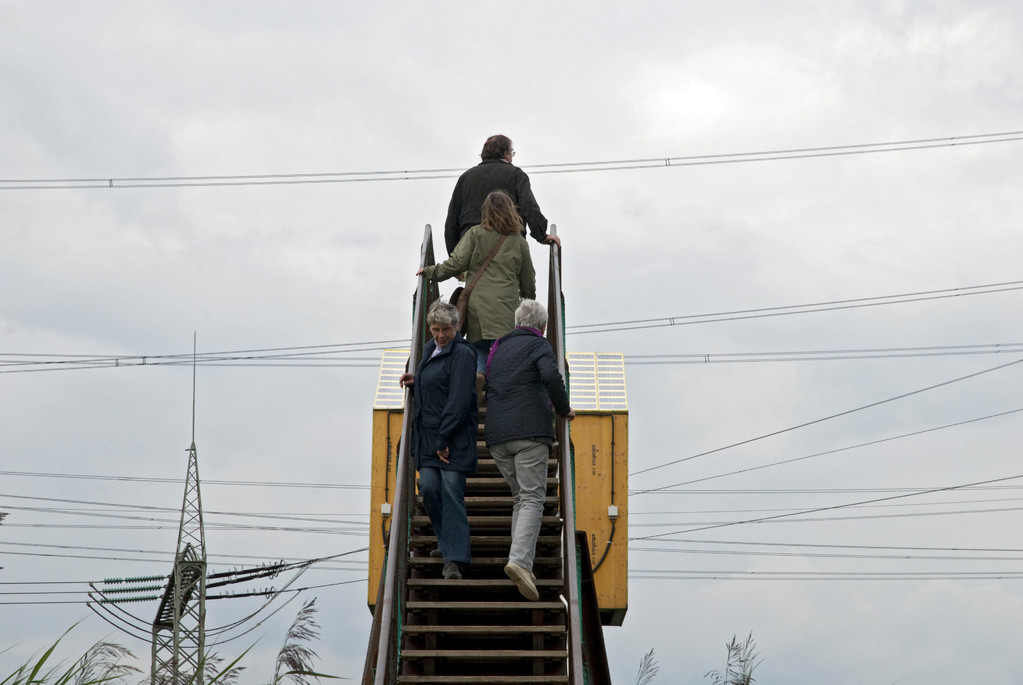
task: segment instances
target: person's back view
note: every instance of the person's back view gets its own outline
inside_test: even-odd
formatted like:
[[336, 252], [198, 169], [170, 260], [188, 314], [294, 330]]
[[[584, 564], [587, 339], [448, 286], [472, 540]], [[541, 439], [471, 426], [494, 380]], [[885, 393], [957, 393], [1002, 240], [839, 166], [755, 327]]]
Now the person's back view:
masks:
[[[428, 266], [420, 270], [428, 279], [440, 282], [462, 273], [470, 283], [479, 271], [483, 274], [473, 286], [468, 301], [468, 315], [466, 338], [476, 350], [478, 356], [477, 375], [478, 389], [483, 390], [485, 364], [493, 341], [509, 332], [514, 326], [515, 312], [522, 298], [535, 299], [535, 272], [526, 240], [520, 233], [521, 219], [516, 212], [511, 198], [503, 190], [495, 190], [484, 199], [481, 224], [473, 227], [464, 235], [449, 258], [440, 264]], [[488, 255], [494, 250], [492, 259], [481, 272]]]
[[503, 135], [494, 135], [487, 139], [481, 153], [481, 163], [463, 173], [456, 183], [449, 205], [445, 226], [445, 242], [448, 254], [452, 254], [461, 237], [472, 227], [481, 223], [481, 209], [484, 199], [494, 190], [504, 190], [512, 199], [519, 214], [528, 226], [530, 234], [539, 242], [557, 242], [557, 237], [547, 235], [548, 221], [541, 212], [532, 192], [529, 179], [525, 172], [511, 163], [515, 153], [510, 139]]
[[488, 361], [487, 399], [488, 405], [485, 438], [495, 464], [509, 486], [513, 496], [512, 537], [505, 573], [514, 581], [523, 597], [536, 601], [539, 597], [532, 571], [546, 494], [548, 461], [555, 434], [552, 409], [562, 417], [574, 418], [565, 384], [550, 344], [543, 336], [547, 321], [546, 310], [534, 300], [523, 300], [515, 313], [515, 329], [495, 342]]

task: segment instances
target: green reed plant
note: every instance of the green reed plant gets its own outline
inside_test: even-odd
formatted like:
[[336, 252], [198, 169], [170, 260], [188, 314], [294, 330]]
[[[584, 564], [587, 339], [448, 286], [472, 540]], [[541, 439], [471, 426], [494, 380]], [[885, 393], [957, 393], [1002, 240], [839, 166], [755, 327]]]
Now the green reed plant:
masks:
[[[127, 663], [137, 659], [130, 650], [118, 644], [104, 641], [96, 643], [75, 661], [55, 661], [55, 652], [62, 641], [78, 624], [74, 624], [39, 655], [34, 657], [0, 680], [0, 685], [136, 685], [150, 685], [150, 677], [139, 679], [140, 669]], [[320, 637], [319, 626], [315, 619], [315, 598], [304, 604], [286, 635], [284, 644], [277, 656], [275, 672], [269, 685], [280, 685], [286, 678], [298, 685], [311, 685], [309, 678], [348, 679], [316, 672], [313, 664], [318, 655], [307, 645]], [[208, 685], [234, 685], [246, 667], [238, 664], [253, 647], [249, 647], [239, 656], [225, 665], [223, 658], [216, 654], [207, 654], [202, 663], [204, 683]], [[172, 685], [169, 674], [156, 674], [159, 685]], [[185, 683], [194, 683], [197, 679], [192, 673]]]
[[712, 685], [752, 685], [755, 681], [753, 671], [763, 660], [757, 650], [751, 631], [744, 642], [739, 642], [734, 634], [730, 642], [726, 644], [727, 655], [724, 673], [717, 671], [710, 671], [703, 677], [712, 678]]
[[652, 648], [643, 658], [640, 663], [636, 678], [636, 685], [648, 685], [649, 683], [659, 671], [659, 666], [654, 658], [654, 649]]

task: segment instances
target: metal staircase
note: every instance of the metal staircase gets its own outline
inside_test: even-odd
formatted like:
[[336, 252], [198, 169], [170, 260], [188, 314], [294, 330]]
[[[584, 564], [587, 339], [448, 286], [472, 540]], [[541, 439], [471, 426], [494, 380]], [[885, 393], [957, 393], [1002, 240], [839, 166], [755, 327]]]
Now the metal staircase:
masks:
[[[429, 556], [437, 541], [415, 490], [415, 468], [404, 436], [411, 435], [411, 395], [406, 400], [395, 480], [394, 507], [362, 681], [363, 685], [395, 685], [409, 683], [516, 683], [599, 685], [610, 684], [589, 557], [576, 535], [572, 459], [567, 419], [557, 420], [556, 442], [549, 460], [547, 494], [534, 567], [540, 601], [525, 600], [503, 572], [510, 544], [511, 496], [483, 441], [486, 412], [480, 411], [479, 470], [467, 479], [467, 504], [472, 541], [473, 562], [459, 581], [441, 578], [442, 559]], [[547, 332], [562, 373], [566, 378], [560, 246], [551, 245]], [[417, 368], [428, 333], [425, 321], [426, 310], [438, 296], [437, 288], [420, 275], [416, 290], [409, 368]], [[420, 266], [434, 264], [431, 227], [427, 225], [420, 254]]]
[[[562, 585], [562, 522], [558, 512], [558, 461], [550, 458], [548, 468], [547, 499], [537, 546], [536, 584], [541, 596], [539, 601], [526, 601], [503, 572], [510, 543], [512, 497], [482, 439], [478, 442], [479, 466], [476, 474], [467, 479], [467, 500], [474, 561], [461, 580], [440, 579], [441, 559], [428, 556], [437, 542], [419, 499], [412, 520], [410, 575], [407, 581], [408, 597], [402, 634], [400, 683], [568, 683], [566, 608], [560, 599]], [[485, 432], [485, 418], [480, 425], [480, 436]]]

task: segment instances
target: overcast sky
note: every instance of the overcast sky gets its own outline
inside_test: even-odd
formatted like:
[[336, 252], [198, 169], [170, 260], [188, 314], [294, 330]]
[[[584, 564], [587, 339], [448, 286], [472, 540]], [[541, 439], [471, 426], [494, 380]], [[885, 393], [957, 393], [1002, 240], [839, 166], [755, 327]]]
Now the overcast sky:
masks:
[[[642, 655], [654, 648], [662, 683], [696, 684], [724, 664], [726, 641], [752, 633], [764, 658], [757, 682], [799, 684], [1019, 683], [1023, 678], [1023, 560], [1021, 495], [1023, 218], [1023, 5], [1009, 1], [429, 3], [277, 2], [0, 2], [0, 432], [4, 442], [0, 494], [0, 677], [80, 620], [66, 642], [67, 657], [102, 637], [125, 643], [149, 669], [148, 647], [98, 619], [84, 605], [87, 581], [168, 573], [175, 544], [192, 420], [192, 372], [187, 360], [195, 333], [199, 352], [195, 420], [211, 573], [278, 559], [301, 560], [356, 552], [313, 567], [290, 587], [311, 587], [253, 631], [217, 649], [232, 658], [251, 645], [246, 683], [269, 679], [283, 633], [305, 598], [318, 598], [322, 672], [359, 678], [370, 622], [365, 593], [371, 410], [380, 350], [407, 341], [419, 243], [431, 223], [437, 252], [451, 187], [491, 133], [509, 134], [544, 213], [562, 235], [569, 349], [625, 353], [630, 407], [630, 603], [624, 626], [604, 630], [614, 682], [632, 683]], [[225, 625], [259, 609], [258, 598], [210, 602], [208, 628]], [[264, 358], [276, 348], [316, 354], [304, 364]], [[125, 607], [147, 625], [156, 611], [151, 601]], [[544, 292], [546, 249], [531, 243]]]

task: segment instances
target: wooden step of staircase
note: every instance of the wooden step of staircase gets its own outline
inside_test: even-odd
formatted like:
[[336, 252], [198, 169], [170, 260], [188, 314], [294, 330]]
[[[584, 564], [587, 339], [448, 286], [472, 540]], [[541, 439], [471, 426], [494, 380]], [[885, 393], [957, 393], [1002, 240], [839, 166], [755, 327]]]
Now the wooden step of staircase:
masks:
[[[498, 469], [496, 464], [492, 458], [486, 458], [481, 454], [477, 464], [477, 468], [476, 475], [480, 476], [484, 475], [498, 477], [502, 477]], [[556, 476], [558, 465], [556, 460], [552, 458], [548, 462], [548, 475], [552, 477]]]
[[[504, 514], [495, 514], [491, 515], [472, 515], [468, 516], [470, 531], [488, 531], [496, 529], [509, 531], [511, 526], [511, 516]], [[559, 527], [562, 522], [560, 516], [541, 516], [541, 530], [553, 527]], [[412, 523], [414, 527], [427, 527], [431, 524], [428, 516], [414, 516]]]
[[[472, 550], [476, 553], [491, 555], [486, 553], [491, 552], [501, 553], [502, 549], [506, 555], [511, 543], [511, 534], [506, 535], [471, 535], [471, 542]], [[546, 549], [550, 549], [561, 546], [561, 535], [548, 534], [538, 536], [537, 543], [537, 553], [541, 553]], [[435, 535], [414, 535], [411, 539], [412, 546], [433, 549], [437, 547], [437, 540]]]
[[[476, 495], [482, 494], [484, 492], [497, 492], [503, 494], [508, 493], [510, 496], [510, 491], [507, 484], [502, 477], [489, 477], [477, 475], [471, 475], [466, 478], [466, 487], [467, 493], [471, 491]], [[547, 489], [548, 493], [557, 493], [558, 479], [550, 476], [547, 480]]]
[[[494, 510], [507, 512], [510, 516], [513, 504], [512, 496], [510, 494], [481, 496], [467, 493], [465, 500], [468, 511], [473, 512], [493, 511]], [[558, 499], [556, 495], [548, 495], [545, 499], [544, 507], [546, 512], [558, 509]], [[416, 512], [425, 513], [422, 509], [421, 498], [417, 498]]]
[[510, 626], [504, 625], [471, 625], [457, 626], [435, 625], [407, 625], [404, 629], [405, 634], [426, 635], [438, 634], [448, 636], [495, 636], [545, 634], [560, 635], [566, 632], [565, 626], [559, 625]]
[[[508, 560], [506, 556], [493, 556], [485, 557], [475, 556], [469, 568], [474, 575], [477, 573], [503, 577], [503, 569]], [[444, 562], [441, 558], [431, 557], [426, 554], [421, 554], [410, 557], [409, 562], [412, 567], [425, 573], [432, 573], [434, 577], [440, 577], [441, 570]], [[554, 569], [560, 571], [562, 560], [559, 556], [538, 556], [534, 557], [534, 573], [550, 573], [549, 569]], [[548, 569], [543, 572], [538, 569]]]
[[399, 678], [400, 683], [432, 683], [458, 685], [462, 684], [483, 685], [557, 685], [568, 683], [568, 675], [543, 675], [539, 676], [525, 675], [512, 676], [502, 675], [481, 676], [477, 675], [455, 676], [448, 675], [436, 676], [416, 676], [404, 675]]
[[[492, 590], [507, 594], [508, 589], [516, 589], [515, 583], [511, 580], [506, 578], [484, 578], [476, 579], [464, 577], [458, 580], [452, 580], [440, 578], [412, 578], [407, 581], [408, 587], [413, 590], [450, 589], [463, 593], [469, 591]], [[563, 584], [562, 579], [550, 578], [538, 578], [535, 582], [535, 586], [544, 594], [545, 589], [552, 589], [555, 597]]]
[[[533, 570], [540, 600], [526, 600], [503, 571], [511, 541], [511, 513], [514, 500], [481, 438], [477, 472], [466, 477], [466, 506], [469, 517], [473, 563], [464, 568], [462, 579], [449, 580], [441, 578], [442, 559], [428, 556], [438, 543], [418, 496], [411, 521], [409, 575], [405, 582], [406, 599], [402, 631], [400, 683], [473, 683], [559, 685], [567, 683], [567, 607], [561, 596], [563, 588], [562, 526], [557, 495], [559, 485], [557, 461], [549, 460], [547, 490]], [[485, 411], [480, 412], [480, 422], [485, 423]]]

